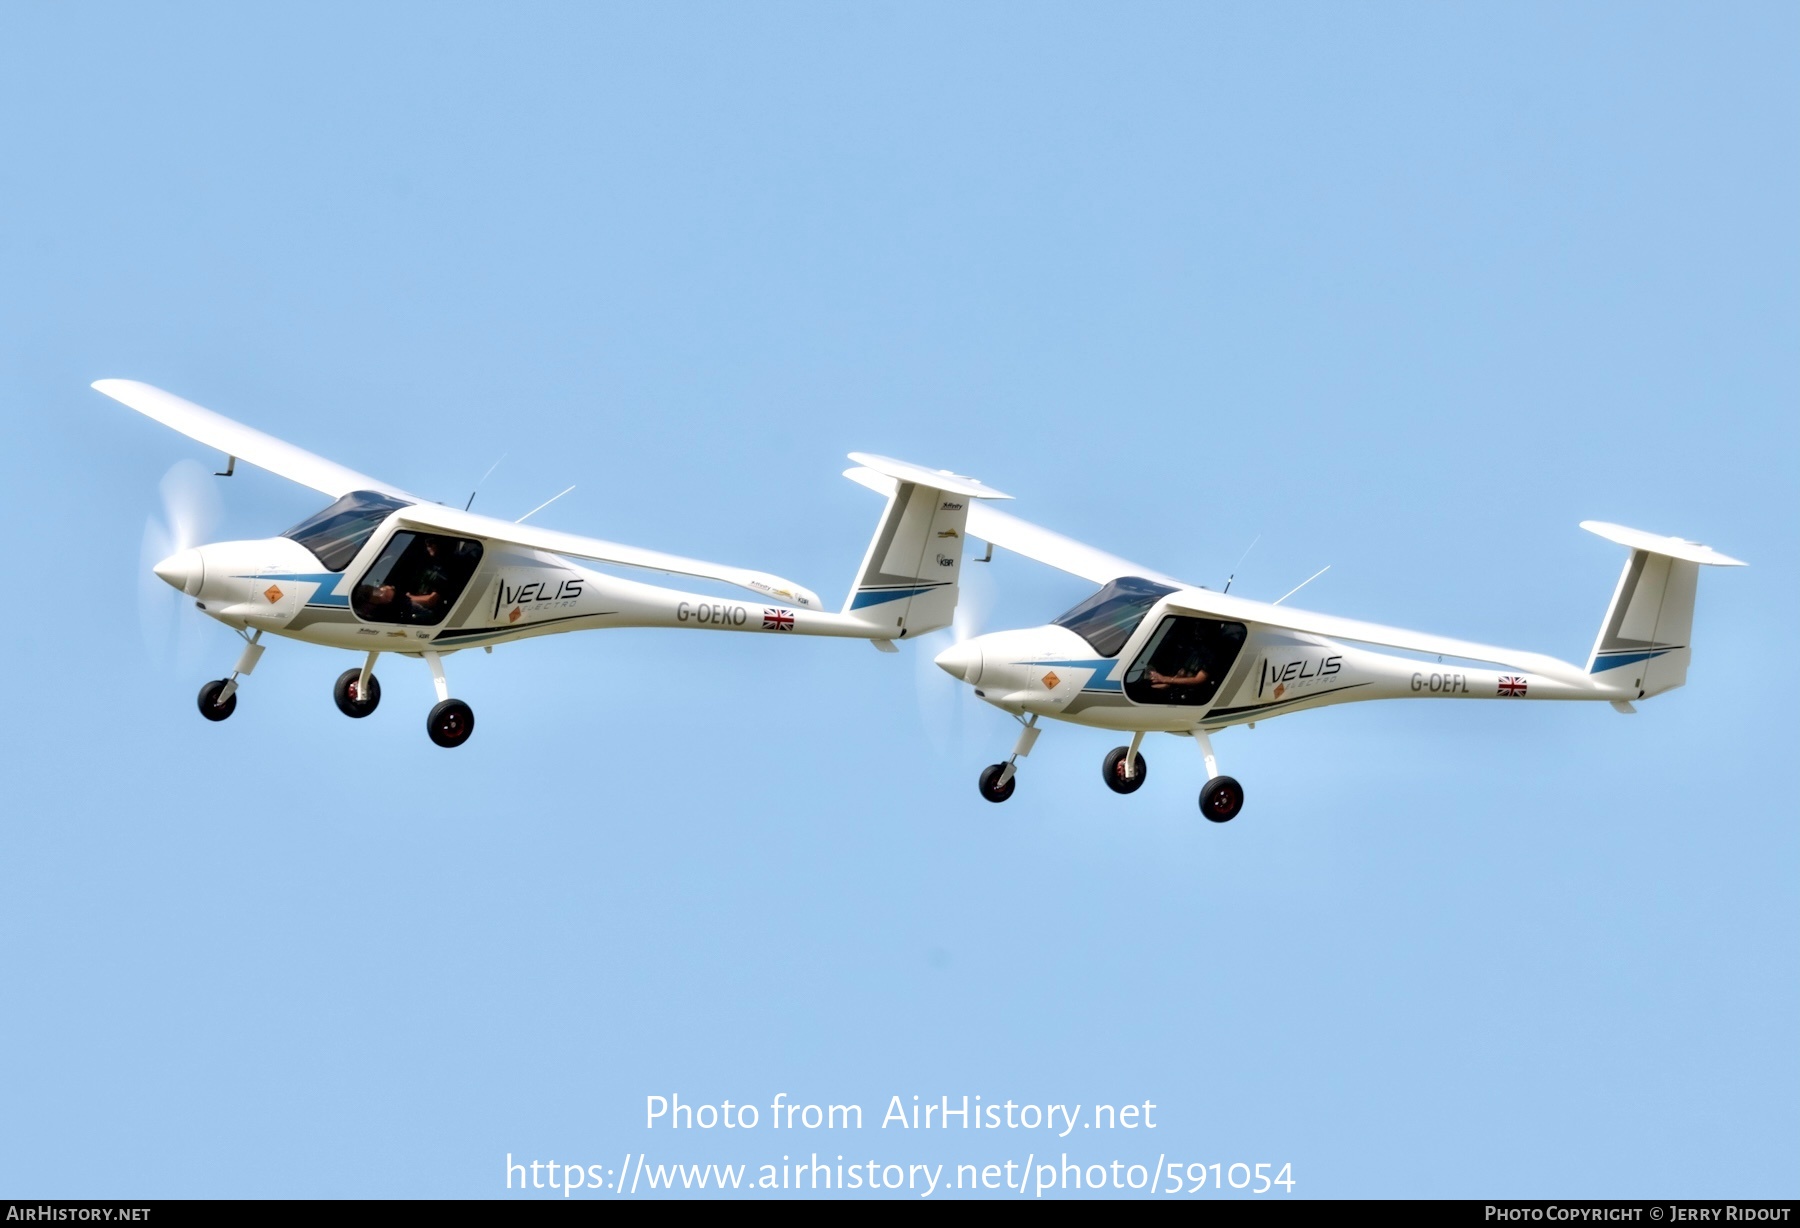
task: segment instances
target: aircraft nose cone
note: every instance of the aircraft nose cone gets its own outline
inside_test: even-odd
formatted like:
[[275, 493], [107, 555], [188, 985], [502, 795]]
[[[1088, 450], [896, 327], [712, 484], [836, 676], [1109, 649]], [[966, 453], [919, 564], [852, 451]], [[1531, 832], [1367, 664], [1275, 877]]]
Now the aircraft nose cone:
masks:
[[983, 665], [983, 654], [978, 644], [972, 641], [953, 645], [937, 655], [934, 660], [937, 665], [951, 675], [972, 685], [980, 681]]
[[204, 576], [204, 565], [199, 550], [187, 549], [167, 557], [153, 567], [154, 574], [165, 582], [189, 596], [196, 596], [200, 590]]

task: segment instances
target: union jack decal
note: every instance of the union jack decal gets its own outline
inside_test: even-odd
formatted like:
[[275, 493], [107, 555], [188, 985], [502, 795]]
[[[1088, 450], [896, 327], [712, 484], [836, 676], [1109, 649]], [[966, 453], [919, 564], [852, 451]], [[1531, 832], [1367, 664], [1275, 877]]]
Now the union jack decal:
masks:
[[1527, 683], [1524, 677], [1504, 675], [1499, 678], [1497, 690], [1497, 696], [1516, 697], [1524, 697], [1527, 693]]
[[785, 631], [792, 630], [795, 624], [794, 616], [791, 612], [781, 609], [766, 609], [763, 618], [763, 625], [765, 630], [776, 630]]

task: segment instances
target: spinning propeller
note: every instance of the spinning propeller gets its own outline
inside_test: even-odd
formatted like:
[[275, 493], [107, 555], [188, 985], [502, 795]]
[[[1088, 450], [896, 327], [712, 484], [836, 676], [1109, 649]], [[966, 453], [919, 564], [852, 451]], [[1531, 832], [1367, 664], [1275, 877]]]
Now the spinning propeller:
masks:
[[140, 627], [147, 652], [155, 661], [164, 662], [173, 654], [183, 664], [190, 648], [199, 646], [201, 619], [181, 617], [191, 599], [166, 582], [158, 567], [168, 572], [170, 563], [183, 553], [207, 542], [220, 518], [221, 502], [207, 469], [193, 460], [184, 460], [171, 467], [160, 480], [162, 514], [147, 517], [143, 533], [138, 572], [138, 598]]
[[968, 689], [933, 663], [935, 657], [949, 647], [982, 635], [993, 609], [996, 590], [987, 567], [964, 566], [959, 585], [959, 596], [951, 626], [922, 636], [912, 648], [916, 696], [920, 717], [933, 748], [942, 756], [961, 743], [962, 724], [971, 709], [960, 696], [974, 697]]

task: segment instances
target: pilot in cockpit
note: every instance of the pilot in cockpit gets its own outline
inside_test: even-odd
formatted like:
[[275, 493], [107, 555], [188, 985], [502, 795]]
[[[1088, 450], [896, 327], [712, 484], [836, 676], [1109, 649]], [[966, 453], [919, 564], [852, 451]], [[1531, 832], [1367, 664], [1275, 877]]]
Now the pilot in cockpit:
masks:
[[1170, 687], [1185, 687], [1199, 685], [1209, 681], [1209, 673], [1198, 665], [1191, 667], [1191, 672], [1180, 672], [1173, 674], [1164, 674], [1152, 668], [1146, 672], [1153, 689], [1166, 689]]
[[1144, 672], [1153, 690], [1199, 687], [1208, 682], [1211, 674], [1208, 668], [1210, 654], [1198, 624], [1181, 624], [1167, 638], [1155, 656], [1168, 672], [1157, 669], [1154, 664]]
[[428, 536], [423, 539], [425, 554], [412, 583], [407, 586], [406, 598], [411, 603], [413, 618], [428, 619], [439, 611], [449, 579], [443, 547], [437, 538]]

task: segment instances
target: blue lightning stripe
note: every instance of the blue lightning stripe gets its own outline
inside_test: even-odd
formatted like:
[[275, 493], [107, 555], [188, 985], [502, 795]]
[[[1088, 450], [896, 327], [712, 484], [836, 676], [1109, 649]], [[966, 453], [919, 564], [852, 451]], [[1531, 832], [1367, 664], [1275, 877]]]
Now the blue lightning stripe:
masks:
[[337, 573], [268, 573], [270, 574], [237, 576], [232, 578], [316, 584], [317, 588], [305, 604], [310, 607], [347, 608], [349, 604], [349, 595], [336, 595], [330, 592], [343, 577]]
[[1678, 649], [1672, 648], [1657, 648], [1643, 651], [1619, 650], [1598, 653], [1589, 673], [1597, 673], [1655, 658]]
[[903, 599], [948, 586], [941, 583], [908, 588], [880, 590], [876, 589], [859, 590], [854, 596], [851, 606], [853, 610]]
[[1034, 662], [1013, 663], [1047, 668], [1056, 666], [1093, 670], [1093, 674], [1083, 686], [1083, 692], [1102, 692], [1117, 693], [1122, 692], [1122, 682], [1105, 677], [1117, 663], [1114, 659], [1095, 659], [1079, 660], [1071, 659]]

